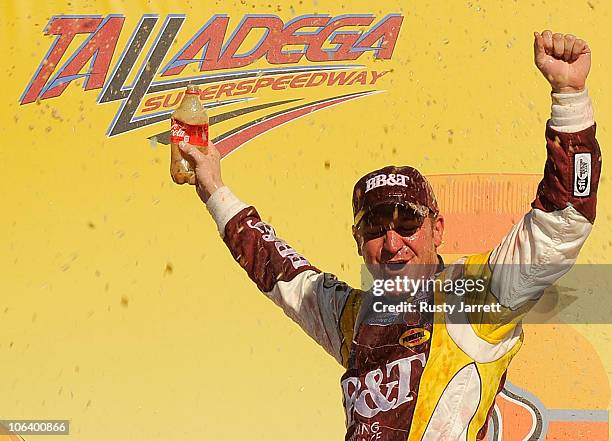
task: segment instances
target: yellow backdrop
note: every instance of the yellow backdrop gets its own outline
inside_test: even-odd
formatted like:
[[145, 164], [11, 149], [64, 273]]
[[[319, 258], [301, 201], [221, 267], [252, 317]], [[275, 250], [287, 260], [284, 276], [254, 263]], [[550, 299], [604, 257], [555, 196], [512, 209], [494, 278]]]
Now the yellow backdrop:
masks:
[[[160, 134], [169, 128], [168, 119], [110, 137], [106, 134], [125, 100], [97, 103], [102, 89], [83, 90], [85, 77], [75, 78], [59, 96], [22, 104], [24, 93], [56, 38], [43, 32], [54, 16], [120, 15], [125, 19], [104, 80], [108, 81], [143, 14], [158, 14], [152, 33], [123, 84], [129, 89], [168, 14], [184, 14], [185, 20], [163, 61], [163, 68], [212, 16], [225, 13], [229, 19], [226, 41], [246, 14], [275, 15], [284, 23], [304, 14], [372, 14], [376, 20], [365, 31], [391, 13], [404, 17], [391, 59], [376, 59], [370, 50], [353, 61], [311, 62], [303, 58], [296, 66], [360, 65], [354, 72], [387, 72], [373, 84], [327, 85], [244, 94], [251, 100], [210, 109], [211, 116], [259, 104], [294, 99], [299, 100], [233, 117], [210, 127], [212, 138], [273, 112], [342, 95], [371, 91], [379, 91], [307, 114], [244, 142], [222, 161], [224, 180], [241, 199], [256, 206], [282, 237], [319, 267], [355, 285], [360, 281], [360, 264], [350, 232], [351, 218], [350, 193], [356, 179], [369, 170], [392, 163], [412, 164], [428, 175], [495, 174], [501, 183], [511, 174], [525, 174], [530, 183], [542, 172], [545, 155], [543, 130], [550, 108], [549, 87], [532, 62], [532, 32], [548, 28], [585, 37], [594, 53], [589, 83], [603, 152], [611, 145], [610, 32], [611, 4], [601, 0], [578, 2], [477, 1], [431, 2], [303, 0], [214, 2], [172, 1], [21, 1], [2, 1], [0, 26], [3, 80], [0, 173], [2, 179], [0, 337], [0, 419], [70, 419], [73, 440], [263, 439], [268, 440], [342, 439], [344, 427], [339, 380], [341, 368], [256, 290], [228, 253], [206, 211], [190, 187], [173, 185], [168, 174], [169, 151]], [[508, 378], [562, 420], [564, 408], [591, 412], [606, 427], [612, 359], [609, 325], [527, 326], [526, 343]], [[611, 263], [612, 212], [608, 163], [605, 156], [596, 226], [579, 259], [584, 263]], [[55, 68], [55, 75], [90, 34], [77, 34]], [[180, 75], [163, 77], [157, 71], [154, 82], [207, 74], [191, 63]], [[278, 67], [264, 58], [226, 72]], [[263, 34], [254, 30], [239, 52], [246, 52]], [[448, 241], [446, 252], [451, 258], [468, 250]], [[146, 95], [143, 99], [178, 92], [179, 88]], [[89, 60], [77, 73], [88, 72]]]

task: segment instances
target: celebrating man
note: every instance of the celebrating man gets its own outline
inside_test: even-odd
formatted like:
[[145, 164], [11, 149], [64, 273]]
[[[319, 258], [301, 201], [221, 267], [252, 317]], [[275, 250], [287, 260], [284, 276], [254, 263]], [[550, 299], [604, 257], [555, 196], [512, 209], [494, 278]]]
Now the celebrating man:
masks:
[[[465, 258], [446, 268], [436, 251], [443, 239], [444, 221], [429, 183], [415, 168], [390, 166], [368, 173], [357, 182], [353, 192], [354, 236], [358, 249], [373, 277], [387, 281], [408, 275], [411, 279], [440, 281], [412, 291], [406, 303], [431, 306], [430, 311], [397, 308], [398, 289], [392, 289], [392, 298], [381, 306], [379, 294], [350, 288], [330, 274], [319, 271], [275, 234], [274, 229], [262, 221], [256, 209], [241, 202], [221, 181], [219, 153], [211, 143], [206, 154], [187, 144], [180, 148], [196, 164], [197, 192], [207, 205], [229, 250], [256, 285], [347, 369], [341, 380], [346, 416], [347, 440], [377, 439], [382, 440], [483, 440], [495, 398], [504, 383], [507, 367], [522, 343], [521, 319], [550, 285], [570, 269], [593, 226], [601, 162], [591, 104], [584, 85], [591, 65], [591, 52], [586, 42], [569, 34], [534, 33], [535, 64], [552, 86], [552, 114], [546, 129], [547, 157], [543, 177], [530, 210], [490, 252]], [[442, 289], [443, 283], [460, 280], [480, 283], [480, 290], [462, 298], [462, 305], [452, 314], [443, 306], [449, 297]]]

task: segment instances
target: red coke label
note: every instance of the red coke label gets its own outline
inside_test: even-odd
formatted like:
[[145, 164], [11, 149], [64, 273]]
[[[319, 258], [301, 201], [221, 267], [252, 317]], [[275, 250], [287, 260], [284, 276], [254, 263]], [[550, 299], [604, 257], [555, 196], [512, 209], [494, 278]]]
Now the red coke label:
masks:
[[187, 142], [188, 143], [195, 146], [207, 146], [208, 140], [208, 124], [200, 125], [192, 125], [186, 124], [171, 117], [171, 128], [170, 139], [171, 143]]

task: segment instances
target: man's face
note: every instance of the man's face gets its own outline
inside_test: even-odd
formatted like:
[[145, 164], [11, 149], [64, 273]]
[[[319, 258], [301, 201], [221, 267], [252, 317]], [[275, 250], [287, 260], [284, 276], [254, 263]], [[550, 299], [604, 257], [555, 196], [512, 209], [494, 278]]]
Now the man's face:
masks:
[[429, 277], [435, 270], [438, 264], [437, 247], [441, 245], [444, 226], [444, 222], [442, 217], [427, 216], [423, 217], [416, 214], [412, 209], [391, 205], [387, 205], [374, 210], [364, 217], [360, 223], [353, 229], [353, 234], [357, 243], [360, 253], [373, 276], [378, 277], [393, 277], [397, 276], [418, 277]]

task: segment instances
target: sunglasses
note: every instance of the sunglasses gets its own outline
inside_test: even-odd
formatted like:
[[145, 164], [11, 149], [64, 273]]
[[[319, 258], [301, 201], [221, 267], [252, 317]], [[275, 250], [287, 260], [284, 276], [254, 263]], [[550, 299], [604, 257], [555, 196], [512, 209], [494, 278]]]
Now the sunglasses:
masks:
[[420, 215], [410, 208], [399, 205], [386, 205], [373, 209], [364, 216], [356, 227], [358, 232], [366, 241], [384, 236], [388, 230], [392, 230], [404, 237], [409, 237], [415, 234], [422, 226], [426, 216]]

